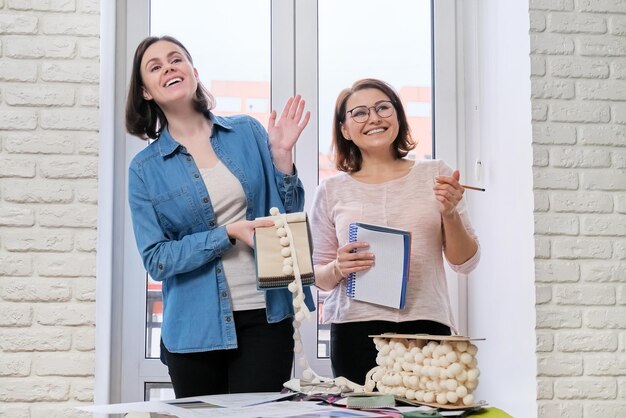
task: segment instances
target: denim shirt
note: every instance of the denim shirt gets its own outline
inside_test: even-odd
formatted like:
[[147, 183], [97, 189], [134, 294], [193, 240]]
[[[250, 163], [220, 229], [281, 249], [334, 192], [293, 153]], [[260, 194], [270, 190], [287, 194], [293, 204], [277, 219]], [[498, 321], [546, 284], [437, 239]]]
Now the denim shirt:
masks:
[[[229, 290], [221, 260], [222, 255], [233, 247], [224, 225], [217, 225], [210, 197], [198, 168], [185, 147], [174, 140], [166, 127], [158, 138], [135, 156], [129, 167], [129, 201], [135, 238], [145, 268], [153, 279], [162, 282], [163, 308], [162, 340], [168, 351], [182, 353], [237, 348], [237, 342]], [[270, 207], [276, 207], [283, 213], [303, 211], [304, 189], [296, 174], [287, 175], [280, 172], [273, 164], [266, 131], [259, 122], [248, 116], [222, 117], [211, 115], [213, 126], [210, 141], [216, 155], [241, 183], [247, 202], [246, 220], [269, 215]], [[267, 319], [270, 324], [293, 316], [292, 294], [286, 289], [265, 290]], [[310, 310], [315, 310], [309, 287], [305, 291], [305, 301]]]

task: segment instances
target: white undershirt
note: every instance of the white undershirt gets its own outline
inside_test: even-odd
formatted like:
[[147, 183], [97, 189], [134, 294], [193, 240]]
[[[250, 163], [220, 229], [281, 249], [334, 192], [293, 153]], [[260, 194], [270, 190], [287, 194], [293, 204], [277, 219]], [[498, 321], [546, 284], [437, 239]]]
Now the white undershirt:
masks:
[[[265, 308], [265, 301], [264, 292], [257, 290], [255, 259], [253, 250], [241, 241], [237, 240], [235, 246], [230, 250], [224, 253], [222, 260], [225, 275], [230, 291], [233, 310], [238, 311]], [[247, 206], [244, 192], [241, 184], [235, 176], [219, 161], [216, 166], [207, 169], [203, 168], [200, 170], [211, 200], [218, 225], [224, 225], [245, 219]]]

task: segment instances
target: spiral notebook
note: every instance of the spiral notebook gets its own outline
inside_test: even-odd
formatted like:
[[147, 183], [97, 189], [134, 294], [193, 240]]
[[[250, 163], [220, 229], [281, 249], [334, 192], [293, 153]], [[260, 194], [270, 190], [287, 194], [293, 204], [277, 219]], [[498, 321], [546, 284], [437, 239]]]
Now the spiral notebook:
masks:
[[364, 223], [352, 223], [349, 229], [349, 242], [361, 241], [369, 243], [369, 247], [362, 250], [372, 252], [375, 256], [374, 266], [368, 270], [361, 272], [351, 273], [346, 280], [347, 290], [347, 296], [356, 300], [401, 309], [405, 306], [406, 285], [409, 273], [411, 239], [411, 235], [409, 231], [377, 225]]

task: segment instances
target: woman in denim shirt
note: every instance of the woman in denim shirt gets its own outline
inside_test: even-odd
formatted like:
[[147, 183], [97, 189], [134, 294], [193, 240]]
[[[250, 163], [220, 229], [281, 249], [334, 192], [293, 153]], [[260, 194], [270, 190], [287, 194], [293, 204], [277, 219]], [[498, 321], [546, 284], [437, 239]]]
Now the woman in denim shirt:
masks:
[[[304, 111], [304, 101], [298, 96], [289, 100], [278, 121], [274, 110], [270, 115], [267, 133], [259, 122], [248, 116], [219, 117], [210, 112], [215, 100], [199, 80], [189, 52], [177, 39], [166, 36], [145, 38], [138, 46], [134, 57], [126, 109], [126, 127], [129, 133], [152, 142], [133, 159], [129, 168], [129, 202], [137, 245], [146, 269], [153, 279], [162, 282], [163, 312], [161, 359], [167, 365], [176, 397], [238, 392], [279, 391], [290, 377], [293, 358], [292, 295], [287, 289], [257, 291], [253, 246], [254, 228], [273, 225], [272, 221], [254, 221], [256, 217], [268, 216], [270, 207], [277, 207], [281, 213], [303, 211], [304, 191], [293, 164], [292, 149], [311, 115]], [[308, 309], [314, 310], [310, 290], [305, 288]]]

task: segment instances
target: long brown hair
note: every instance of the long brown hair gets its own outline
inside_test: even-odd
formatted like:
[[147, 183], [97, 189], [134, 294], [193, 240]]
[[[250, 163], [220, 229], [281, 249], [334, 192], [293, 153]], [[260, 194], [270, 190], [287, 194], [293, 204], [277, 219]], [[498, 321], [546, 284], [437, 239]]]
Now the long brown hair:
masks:
[[346, 140], [342, 133], [341, 128], [346, 119], [346, 105], [347, 101], [355, 92], [366, 89], [376, 89], [387, 95], [390, 99], [396, 112], [399, 124], [399, 129], [398, 134], [392, 145], [393, 154], [396, 159], [405, 157], [409, 151], [415, 148], [416, 144], [411, 135], [410, 129], [404, 108], [398, 95], [392, 86], [381, 80], [368, 78], [356, 81], [352, 86], [341, 91], [336, 101], [335, 110], [333, 120], [332, 147], [336, 167], [338, 170], [350, 173], [360, 171], [362, 164], [362, 157], [359, 147], [352, 141]]
[[[193, 66], [193, 61], [189, 52], [183, 44], [172, 36], [152, 36], [144, 39], [138, 46], [134, 55], [126, 106], [125, 122], [127, 132], [143, 139], [157, 138], [161, 131], [168, 123], [164, 113], [154, 100], [146, 100], [143, 95], [143, 88], [144, 84], [141, 75], [141, 62], [146, 51], [150, 46], [159, 41], [167, 41], [180, 47]], [[193, 106], [195, 110], [208, 116], [215, 105], [215, 99], [199, 80], [193, 101]]]

